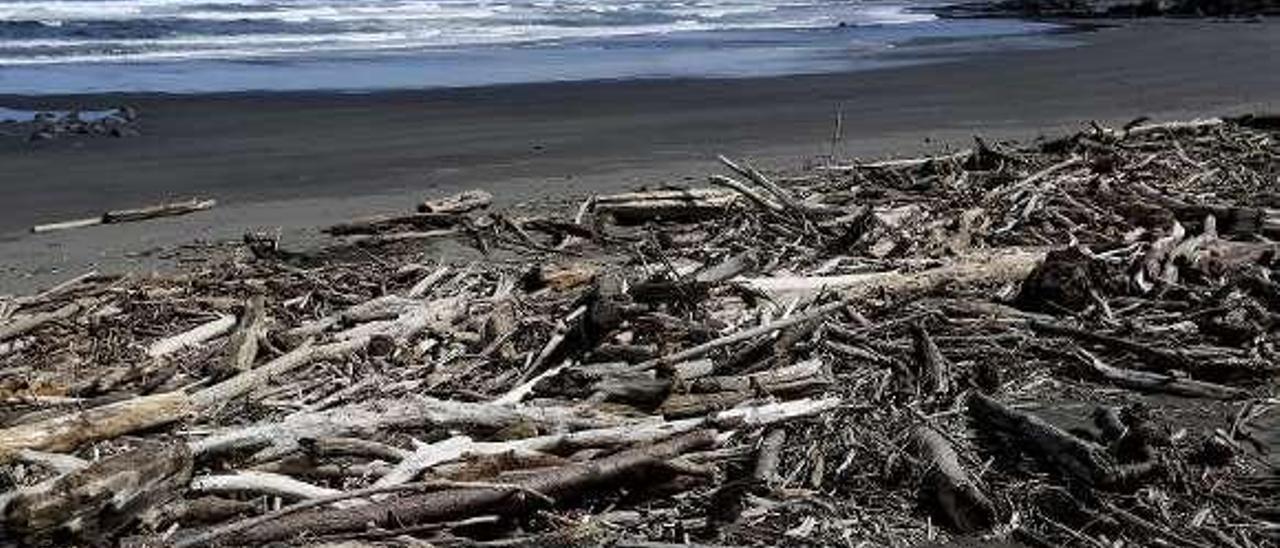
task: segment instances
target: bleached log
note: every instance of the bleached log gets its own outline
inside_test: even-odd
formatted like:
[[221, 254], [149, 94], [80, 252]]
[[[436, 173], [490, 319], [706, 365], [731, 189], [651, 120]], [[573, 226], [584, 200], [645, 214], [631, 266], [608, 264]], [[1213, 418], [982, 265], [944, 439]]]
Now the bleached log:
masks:
[[711, 377], [697, 379], [690, 382], [689, 389], [695, 392], [739, 391], [760, 390], [767, 392], [776, 391], [778, 387], [823, 376], [824, 370], [824, 364], [820, 358], [815, 358], [785, 367], [746, 375]]
[[962, 162], [968, 159], [972, 154], [972, 150], [966, 149], [952, 153], [933, 156], [889, 160], [832, 166], [818, 166], [818, 170], [851, 173], [861, 169], [874, 170], [915, 169], [929, 164], [942, 163]]
[[824, 291], [833, 291], [848, 299], [861, 299], [880, 294], [900, 295], [924, 292], [951, 283], [963, 285], [1003, 283], [1022, 280], [1043, 260], [1045, 253], [1041, 250], [1019, 249], [1018, 250], [970, 255], [955, 260], [943, 266], [916, 272], [895, 271], [831, 276], [796, 277], [741, 278], [734, 281], [753, 289], [763, 292], [779, 300], [798, 297], [806, 298]]
[[687, 190], [666, 190], [638, 193], [597, 196], [593, 204], [593, 211], [598, 215], [608, 215], [621, 224], [632, 224], [661, 219], [675, 221], [703, 218], [707, 215], [722, 213], [727, 210], [736, 198], [732, 193], [711, 189], [689, 189]]
[[406, 293], [406, 297], [413, 299], [417, 299], [423, 297], [429, 293], [451, 270], [447, 265], [441, 265], [416, 283]]
[[223, 315], [215, 319], [184, 332], [157, 341], [148, 348], [147, 355], [153, 358], [159, 358], [189, 347], [198, 345], [227, 333], [236, 325], [235, 316]]
[[327, 457], [334, 456], [355, 456], [386, 460], [390, 462], [398, 462], [410, 456], [413, 452], [383, 443], [359, 438], [339, 437], [327, 437], [305, 440], [308, 454]]
[[36, 225], [31, 228], [31, 233], [41, 233], [89, 227], [103, 224], [103, 219], [101, 216], [93, 217], [83, 218], [44, 224]]
[[16, 460], [29, 464], [33, 464], [50, 469], [60, 474], [66, 474], [90, 466], [90, 462], [68, 454], [44, 452], [27, 449], [23, 449], [17, 452], [15, 456]]
[[280, 474], [256, 471], [243, 471], [235, 474], [203, 476], [192, 478], [189, 488], [192, 492], [210, 494], [248, 494], [277, 496], [295, 500], [327, 497], [339, 494], [339, 490], [317, 486]]
[[114, 438], [125, 434], [174, 422], [194, 413], [217, 407], [260, 386], [269, 379], [320, 359], [330, 359], [347, 355], [364, 347], [369, 342], [365, 339], [318, 346], [305, 345], [258, 368], [243, 373], [193, 394], [177, 391], [138, 397], [30, 423], [0, 429], [0, 462], [7, 461], [17, 450], [71, 451], [85, 443]]
[[146, 446], [112, 456], [69, 472], [50, 481], [11, 493], [7, 504], [3, 504], [4, 533], [9, 533], [31, 545], [44, 545], [61, 537], [63, 544], [69, 538], [89, 544], [101, 541], [132, 522], [140, 514], [180, 496], [192, 472], [192, 455], [184, 443], [173, 443], [162, 447]]
[[460, 233], [458, 229], [440, 229], [425, 231], [410, 231], [349, 237], [346, 242], [357, 245], [375, 245], [418, 240], [428, 240], [451, 237]]
[[481, 403], [450, 401], [420, 396], [357, 403], [320, 412], [296, 413], [280, 421], [227, 429], [193, 444], [196, 455], [205, 456], [241, 449], [261, 447], [258, 459], [277, 457], [295, 450], [299, 439], [309, 438], [368, 435], [381, 430], [429, 424], [450, 428], [460, 428], [493, 431], [516, 424], [525, 423], [550, 430], [563, 429], [577, 430], [635, 424], [642, 422], [586, 409], [581, 410], [549, 407], [513, 407]]
[[718, 175], [713, 175], [708, 179], [711, 183], [731, 189], [746, 198], [751, 202], [767, 211], [775, 213], [780, 213], [785, 210], [784, 206], [765, 196], [756, 190], [737, 180], [729, 177]]
[[740, 166], [722, 155], [717, 158], [729, 168], [762, 187], [780, 201], [783, 207], [799, 214], [807, 213], [807, 207], [787, 191], [771, 181], [762, 173], [750, 166]]
[[64, 281], [35, 295], [21, 297], [14, 300], [14, 304], [19, 308], [24, 308], [43, 303], [63, 295], [78, 286], [100, 276], [101, 275], [95, 269], [85, 273]]
[[464, 220], [461, 216], [449, 214], [431, 213], [417, 213], [419, 214], [387, 215], [372, 216], [356, 219], [327, 227], [322, 231], [333, 236], [370, 235], [398, 231], [417, 231], [452, 228]]
[[73, 316], [83, 309], [79, 303], [69, 303], [53, 311], [40, 313], [17, 317], [0, 326], [0, 341], [6, 341], [28, 333], [50, 322], [65, 320]]
[[134, 209], [108, 211], [102, 215], [102, 223], [109, 224], [140, 221], [164, 217], [184, 215], [212, 208], [217, 204], [216, 200], [191, 199], [186, 201], [168, 203]]
[[402, 484], [410, 482], [425, 470], [440, 463], [454, 460], [462, 456], [463, 452], [473, 445], [472, 439], [467, 436], [454, 436], [434, 443], [426, 444], [419, 444], [413, 453], [402, 460], [387, 474], [378, 479], [372, 487], [383, 487]]
[[26, 424], [0, 429], [0, 462], [4, 462], [15, 452], [22, 449], [62, 452], [72, 451], [84, 443], [112, 438], [128, 433], [166, 424], [186, 415], [191, 409], [188, 396], [180, 391], [139, 397]]
[[424, 200], [418, 207], [418, 211], [424, 213], [451, 214], [461, 214], [487, 207], [493, 202], [493, 195], [485, 190], [474, 189], [441, 198]]
[[353, 306], [341, 312], [315, 320], [307, 322], [297, 327], [285, 331], [285, 336], [297, 339], [318, 335], [344, 322], [360, 322], [386, 318], [394, 318], [404, 311], [422, 304], [420, 299], [408, 298], [392, 294], [388, 294]]

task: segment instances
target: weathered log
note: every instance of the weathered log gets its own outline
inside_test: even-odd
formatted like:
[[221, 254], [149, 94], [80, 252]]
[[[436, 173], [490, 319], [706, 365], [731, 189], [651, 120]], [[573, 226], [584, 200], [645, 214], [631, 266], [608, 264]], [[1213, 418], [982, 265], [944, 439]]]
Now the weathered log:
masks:
[[195, 412], [206, 411], [243, 395], [260, 386], [269, 379], [318, 360], [345, 356], [362, 348], [369, 342], [365, 339], [318, 346], [305, 345], [258, 368], [245, 372], [193, 394], [177, 391], [135, 398], [0, 430], [0, 462], [7, 460], [14, 452], [23, 449], [70, 451], [85, 443], [107, 439], [177, 421]]
[[950, 393], [952, 389], [952, 368], [950, 362], [943, 355], [925, 328], [918, 323], [912, 325], [912, 331], [914, 355], [922, 390], [931, 395], [944, 395]]
[[768, 488], [776, 487], [782, 478], [779, 475], [778, 470], [781, 460], [781, 452], [786, 443], [787, 433], [783, 427], [773, 427], [768, 430], [762, 438], [756, 454], [756, 460], [752, 475], [752, 479], [762, 486]]
[[103, 214], [102, 219], [103, 223], [108, 224], [142, 221], [158, 218], [183, 215], [209, 209], [217, 204], [216, 200], [192, 199], [185, 201], [168, 203], [134, 209], [130, 209], [109, 211]]
[[251, 369], [257, 356], [259, 345], [259, 340], [266, 336], [266, 323], [265, 300], [263, 296], [257, 295], [252, 297], [245, 303], [244, 310], [233, 333], [228, 341], [222, 357], [215, 366], [217, 375], [226, 376], [236, 374]]
[[586, 428], [597, 428], [643, 422], [586, 410], [546, 407], [512, 407], [501, 405], [448, 401], [425, 397], [407, 397], [399, 399], [362, 402], [319, 412], [296, 413], [279, 422], [270, 422], [223, 430], [192, 445], [197, 456], [209, 456], [230, 451], [251, 448], [264, 448], [257, 457], [262, 460], [280, 456], [297, 449], [299, 439], [310, 438], [348, 436], [392, 428], [433, 424], [445, 427], [465, 428], [488, 433], [517, 424], [529, 424], [539, 428], [580, 430]]
[[514, 488], [491, 488], [461, 489], [407, 496], [385, 501], [376, 505], [363, 505], [350, 508], [306, 511], [260, 524], [249, 529], [233, 533], [222, 539], [225, 543], [260, 544], [293, 537], [303, 533], [318, 535], [361, 530], [371, 526], [392, 527], [453, 519], [487, 513], [510, 515], [521, 514], [545, 504], [540, 500], [520, 495], [526, 491], [538, 493], [558, 501], [622, 482], [634, 484], [654, 480], [654, 474], [670, 472], [663, 462], [681, 454], [710, 446], [715, 442], [714, 431], [703, 430], [645, 448], [626, 451], [601, 460], [556, 468], [515, 482]]
[[1094, 485], [1107, 485], [1117, 480], [1117, 464], [1104, 448], [1073, 435], [1031, 414], [1016, 410], [994, 399], [975, 391], [968, 400], [968, 410], [971, 416], [983, 426], [1006, 434], [1022, 442], [1019, 446], [1031, 450], [1037, 456], [1070, 476]]
[[333, 236], [372, 235], [398, 231], [423, 231], [437, 229], [445, 229], [454, 227], [462, 221], [462, 217], [454, 214], [436, 213], [419, 213], [417, 214], [401, 214], [372, 216], [357, 219], [327, 227], [322, 231]]
[[1149, 392], [1160, 392], [1189, 397], [1215, 399], [1240, 399], [1248, 396], [1249, 392], [1244, 389], [1167, 374], [1120, 368], [1108, 365], [1092, 354], [1081, 349], [1080, 353], [1087, 364], [1102, 378], [1117, 385]]
[[593, 210], [597, 215], [608, 216], [620, 225], [637, 224], [653, 221], [679, 221], [704, 219], [709, 215], [720, 214], [727, 210], [736, 198], [732, 193], [711, 189], [690, 189], [686, 190], [667, 190], [598, 196], [594, 199]]
[[57, 539], [65, 542], [68, 538], [88, 542], [96, 542], [109, 537], [148, 510], [180, 496], [192, 474], [192, 456], [185, 443], [173, 443], [162, 447], [146, 446], [110, 457], [41, 485], [17, 491], [4, 509], [4, 527], [29, 544], [39, 544]]
[[147, 351], [148, 356], [155, 358], [163, 357], [188, 347], [198, 345], [228, 333], [236, 324], [236, 317], [228, 315], [222, 315], [215, 319], [184, 332], [159, 340], [150, 345]]
[[245, 471], [234, 474], [201, 476], [191, 479], [189, 488], [192, 492], [206, 494], [245, 494], [278, 496], [290, 499], [301, 499], [318, 498], [336, 495], [341, 491], [310, 484], [284, 475], [257, 471]]
[[457, 215], [487, 207], [493, 202], [493, 195], [485, 190], [474, 189], [441, 198], [424, 200], [418, 207], [418, 211], [422, 213], [449, 214]]
[[69, 319], [83, 309], [79, 303], [69, 303], [53, 311], [22, 316], [11, 320], [7, 323], [0, 325], [0, 341], [6, 341], [33, 331], [47, 323]]
[[1044, 251], [1027, 249], [1015, 249], [988, 253], [980, 253], [959, 258], [943, 266], [911, 273], [896, 271], [830, 276], [743, 278], [736, 282], [779, 299], [810, 296], [826, 291], [832, 291], [850, 299], [859, 299], [881, 294], [900, 295], [925, 292], [948, 283], [964, 285], [1004, 283], [1023, 279], [1044, 259]]
[[927, 499], [935, 505], [938, 512], [956, 532], [971, 533], [986, 529], [994, 523], [995, 517], [994, 506], [962, 464], [955, 450], [948, 439], [931, 427], [921, 425], [912, 432], [912, 449], [917, 458], [927, 465], [926, 479], [922, 488]]
[[39, 225], [32, 227], [31, 232], [40, 233], [100, 225], [139, 221], [157, 218], [183, 215], [209, 209], [215, 206], [217, 202], [213, 200], [190, 199], [186, 201], [162, 204], [143, 208], [109, 211], [99, 216]]

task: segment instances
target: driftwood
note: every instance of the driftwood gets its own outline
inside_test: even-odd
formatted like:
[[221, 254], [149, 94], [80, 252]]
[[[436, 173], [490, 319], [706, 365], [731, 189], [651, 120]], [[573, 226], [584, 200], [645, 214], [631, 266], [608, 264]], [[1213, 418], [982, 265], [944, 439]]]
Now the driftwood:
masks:
[[13, 452], [23, 449], [67, 451], [89, 442], [107, 439], [180, 420], [190, 414], [213, 409], [262, 385], [266, 380], [317, 360], [336, 358], [361, 349], [369, 340], [364, 339], [319, 346], [305, 345], [258, 368], [239, 374], [220, 383], [192, 394], [179, 391], [140, 397], [0, 430], [0, 461], [10, 457]]
[[976, 392], [968, 400], [968, 412], [985, 427], [1013, 436], [1038, 456], [1074, 478], [1098, 485], [1105, 485], [1117, 481], [1117, 463], [1102, 447], [1079, 438], [1031, 414], [1015, 410], [992, 398]]
[[213, 200], [203, 199], [192, 199], [187, 201], [167, 203], [135, 209], [117, 210], [105, 212], [101, 216], [34, 226], [30, 231], [38, 233], [93, 226], [101, 224], [110, 224], [148, 220], [158, 218], [184, 215], [209, 209], [215, 206], [217, 202]]
[[39, 328], [48, 323], [68, 319], [83, 309], [78, 303], [69, 303], [53, 311], [29, 315], [15, 318], [4, 324], [0, 324], [0, 341], [6, 341], [21, 336]]
[[323, 510], [297, 514], [235, 533], [230, 540], [239, 543], [262, 543], [292, 537], [300, 533], [325, 534], [363, 529], [372, 524], [377, 526], [412, 524], [443, 520], [489, 512], [516, 514], [538, 507], [544, 502], [522, 495], [526, 491], [557, 499], [623, 481], [634, 483], [653, 480], [651, 475], [668, 471], [663, 461], [690, 451], [710, 446], [715, 441], [712, 431], [700, 431], [645, 448], [628, 451], [594, 462], [565, 466], [514, 483], [515, 489], [463, 489], [403, 497], [375, 505], [336, 510]]
[[442, 198], [426, 200], [417, 206], [420, 213], [457, 215], [487, 207], [492, 203], [493, 197], [489, 192], [481, 190], [470, 190]]
[[653, 220], [677, 221], [704, 218], [708, 215], [724, 213], [734, 200], [733, 194], [711, 189], [691, 189], [687, 190], [666, 190], [597, 196], [593, 200], [593, 210], [596, 215], [611, 217], [616, 223], [625, 224], [641, 223]]
[[[333, 229], [352, 237], [304, 254], [280, 249], [280, 236], [252, 235], [247, 253], [187, 248], [177, 272], [111, 277], [89, 273], [28, 296], [0, 296], [0, 506], [8, 507], [0, 538], [27, 543], [177, 546], [307, 542], [539, 545], [915, 545], [978, 538], [1038, 546], [1146, 544], [1261, 546], [1271, 543], [1280, 490], [1265, 479], [1268, 410], [1266, 378], [1280, 369], [1273, 351], [1280, 314], [1272, 188], [1280, 167], [1280, 124], [1267, 118], [1100, 128], [1030, 145], [982, 142], [960, 153], [798, 172], [765, 172], [736, 161], [706, 189], [648, 191], [585, 199], [574, 213], [520, 209], [485, 212], [488, 196], [437, 199], [423, 212], [362, 219]], [[410, 241], [460, 235], [445, 248], [473, 246], [484, 258], [462, 259]], [[663, 449], [684, 435], [699, 438], [681, 449]]]
[[989, 528], [996, 517], [994, 505], [980, 488], [978, 484], [961, 463], [958, 454], [947, 438], [929, 426], [919, 426], [912, 433], [912, 447], [915, 454], [928, 468], [924, 486], [925, 494], [949, 526], [959, 532], [970, 533]]
[[459, 215], [448, 213], [419, 213], [417, 214], [385, 215], [362, 218], [327, 227], [324, 231], [329, 234], [335, 236], [365, 235], [378, 234], [400, 230], [411, 230], [428, 231], [434, 229], [445, 229], [453, 227], [463, 221]]
[[251, 369], [258, 353], [260, 339], [266, 337], [266, 321], [265, 300], [261, 295], [250, 298], [246, 303], [243, 312], [233, 333], [227, 343], [222, 359], [217, 367], [220, 372], [225, 375], [235, 374]]
[[198, 345], [228, 333], [237, 322], [234, 316], [224, 315], [182, 333], [163, 339], [152, 344], [147, 351], [148, 356], [155, 358], [163, 357], [188, 347]]
[[128, 525], [142, 513], [179, 496], [193, 472], [191, 454], [185, 444], [175, 443], [160, 447], [147, 447], [120, 454], [68, 473], [37, 487], [17, 492], [3, 509], [6, 528], [27, 543], [40, 543], [57, 537], [93, 541], [107, 536]]

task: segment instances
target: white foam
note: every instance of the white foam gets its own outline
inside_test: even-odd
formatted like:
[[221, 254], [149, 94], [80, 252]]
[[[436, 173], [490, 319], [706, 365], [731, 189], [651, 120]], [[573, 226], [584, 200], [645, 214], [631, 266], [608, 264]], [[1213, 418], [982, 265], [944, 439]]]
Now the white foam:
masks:
[[[297, 33], [165, 36], [158, 38], [86, 39], [80, 37], [0, 40], [0, 66], [70, 63], [162, 61], [190, 59], [252, 59], [315, 53], [348, 52], [506, 44], [719, 30], [820, 28], [839, 24], [862, 25], [910, 24], [934, 19], [933, 15], [909, 12], [902, 6], [826, 0], [478, 0], [239, 0], [219, 2], [215, 0], [0, 0], [0, 20], [36, 20], [54, 23], [172, 19], [210, 22], [269, 21], [297, 29]], [[328, 27], [307, 27], [321, 22]]]

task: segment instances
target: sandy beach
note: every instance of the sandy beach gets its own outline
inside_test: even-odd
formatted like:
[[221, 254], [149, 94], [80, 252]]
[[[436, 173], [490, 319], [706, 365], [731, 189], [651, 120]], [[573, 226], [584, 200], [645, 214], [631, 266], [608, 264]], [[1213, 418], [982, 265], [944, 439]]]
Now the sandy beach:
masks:
[[[771, 168], [798, 168], [829, 151], [835, 111], [843, 111], [844, 135], [836, 150], [839, 157], [868, 157], [942, 149], [975, 136], [1028, 139], [1072, 129], [1090, 120], [1119, 124], [1139, 115], [1168, 119], [1273, 110], [1280, 105], [1280, 57], [1264, 53], [1280, 51], [1280, 23], [1149, 20], [1055, 37], [1073, 45], [1045, 50], [964, 54], [927, 64], [848, 73], [746, 79], [607, 81], [356, 94], [305, 93], [2, 98], [6, 106], [135, 106], [142, 114], [143, 136], [125, 139], [62, 139], [35, 144], [13, 137], [0, 140], [0, 265], [0, 292], [22, 292], [95, 268], [108, 272], [165, 266], [158, 251], [189, 242], [234, 240], [249, 229], [283, 230], [286, 244], [311, 242], [318, 226], [360, 215], [407, 209], [424, 196], [475, 187], [489, 189], [503, 205], [539, 198], [567, 202], [595, 192], [687, 182], [718, 170], [714, 156], [723, 152]], [[182, 218], [40, 235], [25, 232], [33, 224], [91, 215], [106, 210], [195, 196], [219, 199], [215, 210]]]

